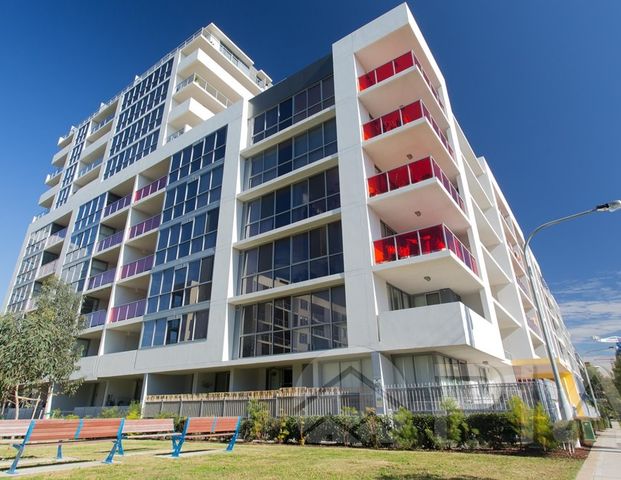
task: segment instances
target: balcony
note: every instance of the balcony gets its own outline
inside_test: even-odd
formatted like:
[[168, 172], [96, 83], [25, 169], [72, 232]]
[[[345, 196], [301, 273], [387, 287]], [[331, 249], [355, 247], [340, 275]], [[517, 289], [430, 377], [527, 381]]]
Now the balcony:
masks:
[[103, 155], [90, 163], [85, 165], [79, 170], [75, 179], [75, 184], [81, 187], [86, 185], [94, 180], [98, 178], [101, 166], [103, 162]]
[[39, 279], [46, 277], [55, 273], [57, 265], [58, 265], [58, 259], [57, 259], [45, 264], [44, 264], [40, 266], [37, 272], [36, 278]]
[[133, 262], [123, 265], [121, 269], [120, 279], [123, 279], [137, 275], [151, 270], [153, 266], [154, 260], [154, 255], [149, 255]]
[[151, 195], [156, 192], [166, 187], [167, 183], [168, 176], [166, 175], [141, 188], [135, 192], [134, 197], [134, 201], [136, 202]]
[[359, 77], [358, 81], [359, 91], [359, 98], [370, 113], [375, 116], [388, 109], [395, 109], [401, 106], [420, 99], [429, 107], [433, 117], [440, 123], [442, 127], [447, 128], [449, 124], [442, 101], [437, 89], [433, 85], [413, 52], [409, 52]]
[[461, 232], [469, 226], [469, 221], [465, 213], [465, 204], [454, 185], [440, 168], [433, 158], [428, 157], [379, 174], [368, 179], [369, 204], [382, 220], [398, 231], [402, 231], [440, 223], [446, 223], [452, 228]]
[[101, 310], [89, 313], [83, 315], [85, 322], [85, 328], [92, 328], [104, 325], [106, 321], [107, 311], [106, 309]]
[[482, 289], [477, 262], [470, 252], [454, 234], [443, 224], [380, 239], [374, 242], [375, 272], [391, 284], [409, 293], [434, 290], [444, 288], [450, 288], [461, 296]]
[[[89, 134], [88, 138], [92, 143], [109, 131], [111, 128], [112, 121], [114, 120], [115, 114], [114, 112], [99, 122], [93, 125]], [[107, 126], [109, 128], [103, 128]]]
[[87, 290], [90, 290], [102, 287], [113, 283], [115, 279], [116, 267], [106, 271], [90, 277], [88, 280]]
[[215, 113], [219, 112], [225, 109], [233, 103], [230, 99], [214, 86], [206, 80], [201, 77], [197, 74], [193, 73], [177, 85], [174, 96], [175, 100], [182, 102], [190, 98], [194, 98], [210, 110]]
[[64, 228], [49, 236], [46, 241], [45, 246], [46, 249], [55, 245], [61, 242], [65, 239], [67, 232], [67, 228]]
[[98, 241], [95, 245], [95, 252], [100, 252], [108, 249], [118, 245], [122, 243], [124, 236], [124, 231], [122, 230], [103, 239]]
[[446, 135], [436, 122], [423, 102], [420, 100], [388, 113], [362, 125], [363, 145], [378, 166], [384, 170], [388, 170], [403, 164], [403, 158], [432, 156], [450, 178], [458, 173], [455, 155]]
[[61, 168], [58, 169], [51, 173], [47, 174], [45, 181], [45, 183], [49, 186], [53, 186], [59, 183], [63, 169]]
[[130, 227], [129, 234], [128, 238], [131, 239], [140, 236], [156, 229], [160, 226], [161, 215], [157, 215], [139, 223]]
[[106, 206], [104, 210], [102, 218], [107, 217], [121, 210], [130, 205], [132, 197], [133, 195], [129, 194], [125, 196]]
[[146, 299], [140, 300], [112, 308], [110, 315], [110, 323], [114, 323], [134, 318], [143, 316], [145, 312], [146, 303]]

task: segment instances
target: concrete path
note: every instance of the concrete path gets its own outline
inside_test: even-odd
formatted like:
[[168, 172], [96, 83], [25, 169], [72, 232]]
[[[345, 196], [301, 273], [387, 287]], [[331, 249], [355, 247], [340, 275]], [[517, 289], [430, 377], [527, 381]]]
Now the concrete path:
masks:
[[621, 479], [621, 428], [617, 422], [613, 422], [613, 427], [600, 433], [596, 442], [576, 478], [576, 480], [609, 480], [613, 479], [617, 480]]

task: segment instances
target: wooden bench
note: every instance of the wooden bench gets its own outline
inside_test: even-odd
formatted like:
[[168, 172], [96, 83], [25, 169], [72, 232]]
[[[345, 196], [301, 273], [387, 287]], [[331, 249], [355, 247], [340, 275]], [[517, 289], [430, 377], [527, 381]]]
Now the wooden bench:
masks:
[[186, 439], [190, 438], [207, 437], [225, 437], [232, 436], [225, 451], [232, 451], [237, 439], [241, 422], [241, 417], [187, 417], [182, 433], [172, 436], [172, 452], [171, 456], [175, 458], [179, 457], [183, 445]]
[[[29, 421], [25, 431], [20, 424], [8, 425], [6, 430], [0, 426], [0, 435], [5, 436], [22, 437], [21, 443], [13, 443], [12, 446], [17, 449], [15, 458], [7, 473], [16, 474], [18, 464], [27, 445], [35, 445], [58, 444], [56, 459], [62, 459], [62, 444], [70, 442], [97, 441], [108, 439], [114, 439], [112, 448], [103, 463], [112, 463], [115, 454], [121, 447], [121, 441], [124, 419], [117, 418], [115, 419], [90, 419], [60, 420], [50, 419]], [[13, 434], [5, 433], [12, 430]]]
[[[178, 434], [175, 430], [174, 422], [172, 418], [166, 419], [126, 419], [124, 423], [121, 440], [129, 438], [136, 439], [160, 438], [167, 437], [171, 437]], [[119, 444], [118, 455], [124, 455], [122, 440]], [[131, 434], [131, 438], [127, 436]]]

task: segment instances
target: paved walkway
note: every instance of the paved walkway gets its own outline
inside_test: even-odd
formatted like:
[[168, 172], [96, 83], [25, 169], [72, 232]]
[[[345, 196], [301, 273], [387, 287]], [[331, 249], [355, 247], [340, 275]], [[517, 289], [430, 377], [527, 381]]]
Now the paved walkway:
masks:
[[617, 422], [613, 422], [613, 428], [608, 429], [600, 433], [596, 442], [576, 478], [576, 480], [606, 480], [613, 479], [617, 480], [621, 478], [621, 428]]

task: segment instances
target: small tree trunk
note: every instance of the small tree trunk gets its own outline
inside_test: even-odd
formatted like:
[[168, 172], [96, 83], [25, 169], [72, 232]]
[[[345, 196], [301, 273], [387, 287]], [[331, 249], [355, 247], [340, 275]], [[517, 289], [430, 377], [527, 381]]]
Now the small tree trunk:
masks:
[[19, 418], [19, 385], [16, 385], [15, 388], [14, 392], [15, 402], [15, 420], [18, 420]]
[[44, 418], [48, 419], [51, 418], [52, 408], [53, 387], [53, 383], [49, 382], [47, 394], [45, 400], [45, 406], [43, 410]]
[[31, 421], [35, 419], [36, 412], [41, 399], [41, 393], [39, 390], [38, 396], [35, 402], [32, 413], [31, 417]]

